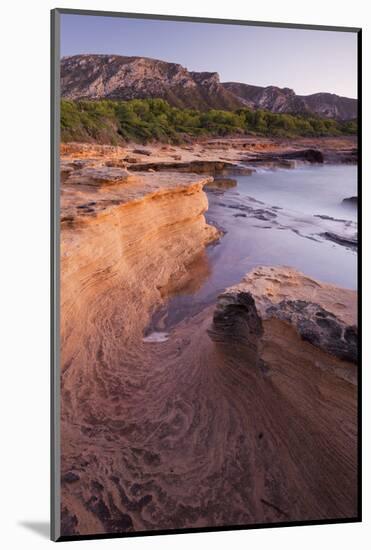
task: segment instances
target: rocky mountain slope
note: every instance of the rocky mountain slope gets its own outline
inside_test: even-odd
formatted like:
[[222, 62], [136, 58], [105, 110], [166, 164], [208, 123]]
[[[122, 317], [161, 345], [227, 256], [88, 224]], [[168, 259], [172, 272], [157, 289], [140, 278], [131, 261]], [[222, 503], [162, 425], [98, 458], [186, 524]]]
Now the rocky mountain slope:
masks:
[[222, 86], [219, 80], [219, 75], [214, 72], [191, 72], [178, 64], [141, 57], [130, 57], [111, 55], [78, 55], [63, 58], [61, 62], [61, 91], [62, 97], [70, 99], [79, 99], [83, 98], [94, 99], [119, 99], [128, 100], [138, 98], [142, 99], [159, 97], [168, 101], [171, 105], [181, 108], [207, 109], [214, 108], [230, 110], [241, 106], [241, 100]]
[[333, 118], [339, 120], [347, 120], [356, 118], [357, 114], [357, 100], [350, 98], [342, 97], [335, 94], [327, 93], [318, 93], [305, 96], [296, 95], [293, 89], [287, 88], [281, 88], [273, 86], [263, 87], [249, 85], [241, 83], [228, 82], [223, 84], [225, 88], [236, 96], [247, 106], [254, 109], [265, 109], [273, 112], [284, 113], [293, 113], [298, 114], [309, 113], [317, 115], [324, 118]]
[[160, 97], [166, 100], [172, 105], [180, 108], [209, 109], [220, 109], [231, 110], [246, 106], [255, 109], [259, 108], [281, 113], [293, 113], [297, 114], [312, 113], [323, 117], [343, 120], [354, 119], [357, 115], [357, 100], [326, 93], [321, 93], [304, 96], [296, 95], [294, 91], [288, 88], [279, 88], [274, 86], [262, 87], [233, 82], [221, 83], [217, 72], [193, 72], [179, 64], [142, 57], [132, 57], [113, 55], [86, 54], [64, 57], [61, 61], [61, 96], [68, 99], [119, 99], [128, 100], [136, 98], [147, 98]]

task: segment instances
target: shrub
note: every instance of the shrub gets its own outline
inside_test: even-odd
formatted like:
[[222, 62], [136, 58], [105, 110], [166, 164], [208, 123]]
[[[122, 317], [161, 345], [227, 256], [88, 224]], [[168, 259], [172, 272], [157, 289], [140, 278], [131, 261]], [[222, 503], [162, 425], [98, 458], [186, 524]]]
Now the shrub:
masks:
[[117, 143], [121, 140], [144, 143], [152, 140], [179, 143], [190, 137], [205, 136], [223, 136], [241, 134], [288, 137], [301, 136], [334, 136], [344, 134], [354, 134], [358, 131], [356, 121], [343, 122], [307, 116], [273, 113], [262, 110], [253, 111], [247, 108], [240, 109], [235, 111], [211, 110], [204, 112], [193, 109], [181, 109], [170, 106], [164, 99], [137, 99], [125, 101], [102, 100], [98, 101], [82, 100], [77, 101], [61, 100], [61, 128], [62, 140], [67, 141], [76, 140], [97, 141], [103, 143]]

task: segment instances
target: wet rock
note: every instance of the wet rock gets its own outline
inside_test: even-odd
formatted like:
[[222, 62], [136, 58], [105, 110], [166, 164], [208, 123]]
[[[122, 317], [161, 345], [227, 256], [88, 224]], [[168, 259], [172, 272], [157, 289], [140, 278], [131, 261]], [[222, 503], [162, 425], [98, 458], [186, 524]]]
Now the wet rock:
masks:
[[249, 176], [256, 172], [257, 171], [253, 168], [242, 165], [236, 165], [238, 166], [233, 166], [228, 169], [228, 173], [232, 175]]
[[269, 212], [271, 211], [260, 209], [258, 209], [253, 211], [252, 217], [262, 221], [271, 221], [271, 220], [276, 218], [277, 216], [278, 215], [273, 212]]
[[250, 348], [257, 349], [257, 339], [261, 337], [263, 333], [263, 327], [261, 318], [258, 314], [253, 296], [250, 292], [232, 292], [227, 291], [219, 296], [213, 317], [213, 325], [209, 332], [210, 337], [215, 341], [233, 341], [243, 343], [247, 343]]
[[325, 161], [329, 163], [334, 163], [353, 164], [357, 163], [358, 159], [358, 152], [357, 148], [353, 148], [349, 149], [343, 149], [338, 151], [336, 150], [329, 150], [324, 152]]
[[353, 196], [343, 199], [342, 204], [348, 206], [352, 206], [357, 207], [358, 205], [358, 197], [356, 196]]
[[282, 301], [267, 308], [266, 313], [268, 317], [273, 317], [288, 322], [296, 328], [302, 339], [342, 360], [349, 361], [353, 363], [357, 363], [358, 352], [357, 341], [357, 326], [348, 326], [336, 316], [325, 309], [318, 304], [301, 300], [282, 300]]
[[212, 182], [208, 183], [205, 187], [208, 189], [223, 191], [234, 187], [237, 186], [237, 180], [231, 178], [227, 178], [217, 177]]
[[253, 208], [249, 206], [240, 204], [230, 204], [224, 205], [223, 203], [223, 206], [225, 206], [230, 209], [234, 210], [238, 210], [243, 212], [247, 212], [249, 213], [253, 212]]
[[[264, 332], [264, 324], [269, 320], [275, 319], [291, 325], [303, 340], [343, 361], [357, 363], [358, 355], [358, 336], [355, 311], [355, 293], [317, 282], [290, 268], [279, 268], [259, 267], [248, 274], [239, 284], [229, 288], [219, 296], [214, 314], [212, 329], [208, 332], [215, 342], [243, 343], [253, 352], [259, 354], [259, 342]], [[347, 307], [352, 303], [353, 311], [345, 311]], [[282, 300], [278, 298], [286, 295]]]
[[[294, 160], [300, 160], [312, 163], [324, 163], [324, 157], [323, 152], [317, 149], [310, 148], [308, 149], [296, 150], [280, 153], [263, 153], [257, 156], [251, 157], [248, 159], [256, 164], [256, 162], [260, 163], [273, 162], [277, 165], [282, 165], [282, 161], [283, 162]], [[292, 167], [288, 165], [287, 165], [286, 167]]]
[[146, 149], [138, 149], [140, 148], [132, 150], [134, 154], [137, 154], [147, 156], [151, 156], [151, 151], [150, 151]]
[[313, 149], [309, 148], [311, 149], [306, 149], [297, 151], [293, 151], [285, 153], [278, 155], [278, 159], [282, 162], [282, 160], [287, 160], [285, 159], [292, 160], [292, 159], [303, 160], [312, 163], [324, 163], [324, 158], [323, 153], [317, 149]]
[[286, 159], [282, 159], [278, 162], [277, 163], [277, 167], [289, 169], [293, 169], [296, 168], [296, 161], [294, 160]]
[[319, 214], [317, 214], [313, 216], [325, 220], [340, 222], [345, 223], [347, 222], [347, 220], [336, 218], [335, 218], [331, 216]]
[[327, 231], [320, 234], [323, 237], [342, 246], [344, 246], [352, 249], [356, 249], [358, 245], [358, 241], [357, 236], [355, 233], [353, 236], [341, 235], [333, 232]]

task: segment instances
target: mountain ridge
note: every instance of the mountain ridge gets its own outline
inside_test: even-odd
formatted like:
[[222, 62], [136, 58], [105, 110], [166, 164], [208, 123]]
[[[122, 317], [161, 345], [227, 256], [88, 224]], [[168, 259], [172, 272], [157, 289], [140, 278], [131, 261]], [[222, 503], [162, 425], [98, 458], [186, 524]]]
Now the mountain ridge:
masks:
[[160, 97], [168, 101], [173, 107], [203, 110], [215, 109], [232, 110], [245, 107], [268, 110], [272, 112], [298, 114], [310, 114], [326, 118], [334, 118], [338, 120], [351, 120], [357, 117], [357, 100], [340, 96], [326, 92], [321, 92], [305, 96], [296, 94], [293, 89], [274, 86], [265, 87], [235, 82], [221, 82], [217, 71], [190, 71], [180, 64], [139, 56], [127, 56], [104, 54], [80, 54], [61, 58], [61, 96], [65, 99], [119, 99], [124, 100]]
[[282, 113], [305, 114], [303, 113], [315, 114], [324, 118], [334, 118], [340, 120], [346, 120], [356, 118], [357, 114], [357, 100], [331, 93], [325, 92], [319, 92], [307, 95], [300, 95], [295, 93], [293, 89], [287, 87], [283, 88], [275, 86], [266, 86], [266, 87], [234, 82], [226, 82], [222, 85], [242, 100], [246, 106], [255, 109], [259, 108], [268, 110], [274, 112]]

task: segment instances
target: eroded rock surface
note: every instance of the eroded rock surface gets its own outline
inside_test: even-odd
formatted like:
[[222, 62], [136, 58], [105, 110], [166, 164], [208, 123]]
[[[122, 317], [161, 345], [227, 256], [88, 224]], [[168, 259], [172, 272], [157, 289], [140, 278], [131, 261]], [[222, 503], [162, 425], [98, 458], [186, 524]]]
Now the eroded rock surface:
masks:
[[[221, 338], [236, 338], [248, 345], [252, 333], [263, 337], [263, 328], [259, 331], [255, 328], [270, 320], [278, 320], [291, 325], [303, 340], [342, 360], [357, 364], [358, 358], [357, 306], [355, 292], [337, 288], [311, 279], [291, 268], [259, 267], [244, 278], [242, 282], [228, 289], [220, 295], [214, 315], [213, 330], [211, 334], [219, 334]], [[235, 327], [244, 325], [244, 332]]]
[[[357, 366], [352, 362], [356, 321], [356, 293], [326, 285], [288, 268], [255, 268], [240, 284], [226, 290], [219, 302], [182, 321], [168, 333], [150, 337], [145, 333], [154, 310], [176, 291], [188, 284], [193, 269], [205, 277], [209, 275], [204, 246], [219, 237], [218, 231], [206, 223], [204, 215], [208, 205], [203, 187], [212, 182], [211, 176], [176, 172], [134, 172], [127, 180], [91, 185], [70, 178], [79, 170], [106, 165], [97, 148], [95, 157], [64, 158], [68, 168], [61, 192], [61, 336], [62, 535], [138, 531], [355, 517], [357, 509]], [[299, 325], [307, 314], [322, 332], [311, 342], [306, 327], [301, 335]], [[338, 358], [345, 350], [329, 348], [339, 327], [344, 341], [352, 344], [345, 351], [348, 361]], [[237, 214], [267, 217], [271, 211], [253, 203], [250, 209], [236, 210]], [[109, 161], [124, 159], [128, 151], [110, 151]], [[317, 324], [322, 315], [327, 327]], [[304, 302], [303, 311], [297, 311], [298, 303]]]
[[91, 185], [95, 186], [108, 185], [112, 185], [128, 181], [130, 176], [130, 172], [124, 168], [103, 166], [101, 167], [95, 167], [87, 166], [70, 173], [65, 181], [65, 183], [72, 185]]

